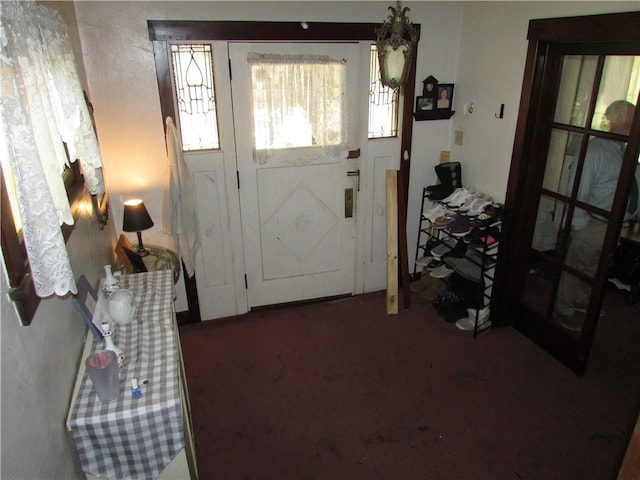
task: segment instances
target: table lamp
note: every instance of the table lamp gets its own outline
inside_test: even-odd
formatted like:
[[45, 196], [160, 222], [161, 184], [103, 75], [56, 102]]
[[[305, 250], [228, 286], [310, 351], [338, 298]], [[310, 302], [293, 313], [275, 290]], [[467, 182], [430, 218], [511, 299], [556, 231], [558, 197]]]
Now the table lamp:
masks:
[[142, 239], [141, 231], [152, 227], [154, 224], [142, 200], [138, 199], [134, 199], [124, 202], [123, 231], [128, 232], [136, 232], [138, 239], [138, 246], [137, 253], [141, 256], [145, 256], [150, 253], [144, 247]]

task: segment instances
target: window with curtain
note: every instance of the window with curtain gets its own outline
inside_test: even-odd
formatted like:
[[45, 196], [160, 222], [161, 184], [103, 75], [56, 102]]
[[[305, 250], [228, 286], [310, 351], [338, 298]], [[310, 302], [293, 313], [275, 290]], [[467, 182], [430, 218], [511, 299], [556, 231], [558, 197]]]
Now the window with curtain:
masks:
[[320, 147], [329, 155], [334, 156], [344, 149], [346, 144], [345, 77], [345, 68], [344, 61], [323, 56], [297, 55], [256, 54], [249, 54], [248, 60], [251, 67], [251, 99], [253, 122], [255, 157], [261, 164], [265, 161], [271, 150], [277, 149], [307, 147]]
[[1, 40], [0, 67], [1, 82], [0, 113], [3, 140], [2, 159], [3, 177], [9, 191], [13, 191], [16, 209], [21, 220], [21, 237], [28, 259], [35, 292], [40, 297], [76, 293], [77, 289], [61, 228], [62, 224], [71, 225], [74, 221], [62, 172], [79, 158], [86, 187], [92, 195], [103, 195], [102, 163], [96, 138], [79, 79], [66, 27], [57, 11], [34, 2], [1, 2], [0, 7], [0, 36]]

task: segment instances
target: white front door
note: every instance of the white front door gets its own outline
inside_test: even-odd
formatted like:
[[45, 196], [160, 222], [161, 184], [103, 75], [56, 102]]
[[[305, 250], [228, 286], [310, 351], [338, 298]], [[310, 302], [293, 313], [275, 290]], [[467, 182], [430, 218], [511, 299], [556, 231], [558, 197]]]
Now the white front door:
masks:
[[[347, 158], [347, 151], [357, 149], [359, 141], [359, 44], [232, 44], [228, 47], [232, 70], [233, 112], [240, 191], [240, 202], [248, 303], [251, 307], [355, 293], [357, 177], [348, 173], [358, 171], [358, 158]], [[305, 105], [299, 99], [286, 99], [294, 84], [308, 93]], [[332, 73], [315, 71], [309, 76], [308, 65], [328, 65]], [[340, 83], [317, 81], [326, 74], [344, 77]], [[320, 104], [333, 107], [333, 111], [308, 114]], [[326, 123], [321, 127], [308, 119], [316, 114]], [[317, 98], [322, 88], [324, 99]]]

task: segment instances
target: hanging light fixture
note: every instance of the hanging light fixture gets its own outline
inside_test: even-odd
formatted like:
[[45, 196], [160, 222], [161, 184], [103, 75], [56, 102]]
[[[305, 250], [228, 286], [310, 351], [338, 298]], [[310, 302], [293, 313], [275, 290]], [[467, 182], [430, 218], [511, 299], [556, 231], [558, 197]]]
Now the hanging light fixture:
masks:
[[405, 14], [409, 11], [408, 6], [401, 10], [400, 1], [397, 1], [397, 8], [387, 7], [391, 12], [384, 24], [376, 31], [377, 37], [377, 49], [380, 67], [381, 83], [385, 86], [395, 89], [403, 87], [406, 82], [415, 51], [418, 35], [416, 30]]

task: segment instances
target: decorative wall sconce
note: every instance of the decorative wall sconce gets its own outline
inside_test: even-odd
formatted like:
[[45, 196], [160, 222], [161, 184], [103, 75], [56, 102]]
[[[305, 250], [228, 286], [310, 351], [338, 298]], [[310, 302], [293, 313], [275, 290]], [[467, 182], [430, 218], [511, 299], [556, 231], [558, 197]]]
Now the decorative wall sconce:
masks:
[[411, 64], [415, 55], [418, 33], [405, 14], [409, 11], [408, 6], [401, 10], [400, 1], [397, 1], [397, 8], [387, 7], [392, 12], [384, 23], [376, 32], [377, 36], [377, 49], [380, 67], [381, 83], [385, 86], [394, 89], [402, 88], [406, 83]]
[[138, 199], [134, 199], [124, 202], [123, 231], [128, 232], [136, 232], [138, 239], [138, 245], [137, 254], [144, 257], [150, 253], [144, 248], [141, 231], [151, 228], [154, 224], [142, 200]]

